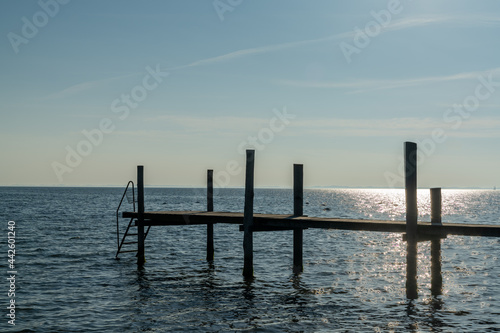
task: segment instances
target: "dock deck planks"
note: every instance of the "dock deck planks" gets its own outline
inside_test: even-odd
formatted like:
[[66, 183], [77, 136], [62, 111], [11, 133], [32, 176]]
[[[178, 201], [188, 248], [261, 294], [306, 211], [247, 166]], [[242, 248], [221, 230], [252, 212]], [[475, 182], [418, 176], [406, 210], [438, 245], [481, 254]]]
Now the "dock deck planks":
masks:
[[[314, 217], [272, 214], [254, 214], [254, 226], [256, 229], [263, 228], [285, 228], [289, 229], [312, 228], [368, 231], [406, 233], [406, 221], [375, 220]], [[188, 211], [152, 211], [150, 212], [144, 212], [144, 226], [192, 225], [197, 225], [211, 223], [219, 223], [243, 225], [244, 213], [224, 212]], [[442, 225], [433, 225], [429, 222], [418, 222], [418, 232], [423, 234], [441, 236], [454, 235], [500, 237], [500, 225], [482, 225], [474, 224], [442, 223]], [[138, 212], [123, 212], [123, 218], [138, 218]]]

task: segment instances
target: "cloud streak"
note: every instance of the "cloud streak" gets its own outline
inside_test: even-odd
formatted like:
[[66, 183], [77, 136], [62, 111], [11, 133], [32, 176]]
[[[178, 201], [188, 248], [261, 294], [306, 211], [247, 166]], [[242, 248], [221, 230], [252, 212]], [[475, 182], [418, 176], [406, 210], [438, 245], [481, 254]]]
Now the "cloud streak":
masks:
[[386, 27], [382, 29], [382, 32], [387, 32], [407, 29], [419, 27], [434, 24], [438, 24], [452, 21], [456, 21], [459, 19], [449, 16], [418, 16], [416, 17], [410, 17], [404, 18], [397, 20], [390, 24]]
[[499, 138], [500, 117], [479, 117], [471, 119], [461, 125], [460, 129], [453, 129], [453, 124], [445, 122], [441, 119], [437, 118], [425, 118], [407, 117], [405, 118], [375, 119], [338, 119], [333, 118], [319, 119], [313, 119], [291, 124], [291, 128], [296, 127], [295, 130], [302, 135], [307, 134], [313, 136], [338, 137], [392, 137], [396, 136], [406, 137], [410, 136], [421, 137], [427, 135], [435, 129], [443, 129], [447, 135], [451, 137], [474, 138]]
[[244, 133], [249, 131], [253, 128], [259, 128], [266, 125], [269, 121], [269, 119], [253, 117], [238, 117], [230, 116], [210, 117], [202, 116], [200, 117], [176, 115], [165, 115], [152, 118], [145, 119], [145, 122], [165, 124], [171, 128], [177, 129], [188, 132], [204, 133], [225, 132]]
[[[354, 37], [356, 32], [353, 30], [318, 38], [276, 44], [239, 50], [220, 55], [198, 60], [185, 65], [176, 66], [164, 70], [168, 71], [178, 70], [227, 62], [232, 60], [289, 49]], [[414, 28], [453, 21], [458, 23], [471, 24], [477, 23], [491, 25], [496, 25], [500, 24], [500, 18], [492, 17], [485, 17], [465, 18], [446, 16], [420, 16], [399, 19], [394, 21], [386, 27], [382, 28], [381, 33]], [[142, 73], [135, 73], [98, 80], [83, 82], [69, 87], [49, 95], [43, 99], [60, 99], [92, 89], [101, 87], [114, 81], [138, 75]], [[347, 83], [303, 83], [283, 80], [281, 83], [298, 86], [324, 88], [352, 88], [360, 85], [376, 85], [379, 81], [370, 81]], [[405, 85], [419, 84], [418, 79], [415, 82], [405, 81], [400, 82]], [[393, 84], [399, 85], [400, 81]]]
[[[279, 51], [287, 49], [299, 47], [307, 45], [320, 43], [347, 38], [353, 38], [355, 34], [354, 30], [318, 38], [299, 41], [283, 43], [259, 47], [243, 49], [217, 56], [195, 61], [186, 65], [183, 65], [166, 69], [167, 70], [176, 70], [214, 64], [254, 55], [262, 54]], [[443, 23], [452, 20], [452, 17], [437, 16], [435, 17], [416, 17], [400, 19], [382, 29], [382, 33], [392, 31], [406, 29], [433, 24]]]
[[346, 82], [318, 81], [286, 80], [276, 80], [275, 83], [281, 85], [305, 88], [340, 89], [355, 89], [349, 93], [357, 93], [376, 90], [395, 89], [403, 87], [424, 85], [443, 82], [476, 79], [481, 75], [486, 75], [492, 73], [500, 73], [500, 67], [495, 68], [483, 71], [474, 71], [442, 76], [434, 76], [418, 78], [406, 79], [382, 80], [357, 80]]
[[46, 100], [63, 99], [76, 94], [81, 93], [85, 91], [99, 88], [107, 85], [111, 83], [122, 79], [136, 76], [142, 73], [133, 73], [129, 74], [102, 79], [84, 82], [74, 85], [44, 97], [43, 99]]
[[170, 68], [166, 70], [176, 70], [207, 65], [223, 62], [239, 58], [241, 58], [253, 55], [263, 54], [282, 50], [292, 48], [338, 39], [343, 37], [345, 34], [337, 34], [321, 38], [306, 40], [270, 45], [261, 47], [249, 48], [236, 51], [217, 56], [204, 59], [193, 62], [189, 64]]
[[[332, 137], [406, 137], [410, 136], [421, 137], [427, 135], [437, 128], [441, 128], [451, 137], [482, 138], [500, 138], [500, 117], [480, 117], [472, 118], [462, 124], [459, 130], [452, 129], [453, 124], [446, 122], [440, 118], [401, 117], [400, 118], [365, 119], [343, 118], [320, 118], [297, 120], [290, 124], [290, 130], [281, 134], [287, 136]], [[166, 133], [193, 136], [216, 132], [236, 139], [243, 137], [268, 124], [269, 120], [264, 118], [240, 117], [196, 117], [179, 115], [152, 117], [145, 121], [155, 122], [165, 129], [147, 134], [130, 132], [126, 135], [137, 135], [151, 137], [153, 133], [155, 137], [166, 135]]]

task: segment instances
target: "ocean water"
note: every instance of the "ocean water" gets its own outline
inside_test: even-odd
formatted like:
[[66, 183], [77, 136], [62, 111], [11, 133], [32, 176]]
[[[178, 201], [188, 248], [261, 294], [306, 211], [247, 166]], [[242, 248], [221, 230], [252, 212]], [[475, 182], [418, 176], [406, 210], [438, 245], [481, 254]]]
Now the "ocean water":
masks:
[[[243, 259], [242, 234], [235, 225], [215, 225], [215, 261], [211, 264], [205, 261], [205, 226], [153, 227], [146, 241], [146, 264], [142, 270], [137, 269], [134, 253], [124, 253], [116, 260], [116, 208], [123, 192], [123, 188], [49, 188], [3, 187], [0, 191], [1, 206], [0, 243], [3, 255], [0, 267], [2, 316], [0, 331], [7, 332], [352, 332], [500, 332], [500, 238], [450, 236], [442, 241], [443, 295], [431, 295], [430, 242], [419, 243], [418, 272], [419, 298], [410, 302], [405, 295], [405, 245], [400, 234], [350, 231], [309, 229], [304, 231], [304, 272], [299, 275], [292, 274], [292, 231], [258, 233], [254, 234], [254, 281], [246, 281], [242, 276]], [[399, 190], [353, 189], [317, 189], [305, 191], [304, 215], [317, 216], [404, 220], [404, 192]], [[443, 220], [447, 222], [500, 224], [500, 190], [443, 190]], [[146, 188], [146, 210], [205, 210], [205, 189]], [[292, 213], [292, 191], [285, 189], [258, 189], [255, 195], [255, 213]], [[15, 221], [15, 327], [8, 323], [9, 304], [8, 221]], [[215, 192], [215, 211], [243, 211], [244, 189], [222, 189]], [[428, 191], [419, 189], [419, 213], [421, 221], [430, 221]], [[128, 221], [121, 219], [121, 232]], [[126, 203], [122, 209], [130, 210], [131, 205]]]

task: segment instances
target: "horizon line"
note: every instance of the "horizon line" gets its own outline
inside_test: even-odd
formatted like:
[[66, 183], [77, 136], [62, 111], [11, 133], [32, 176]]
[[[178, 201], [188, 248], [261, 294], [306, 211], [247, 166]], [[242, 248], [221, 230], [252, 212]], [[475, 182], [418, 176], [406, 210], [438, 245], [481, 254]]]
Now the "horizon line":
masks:
[[[17, 188], [31, 188], [29, 187], [38, 188], [124, 188], [124, 185], [0, 185], [0, 188], [16, 187]], [[394, 187], [372, 186], [340, 186], [332, 185], [330, 186], [304, 186], [304, 190], [335, 189], [379, 189], [388, 190], [392, 189], [397, 190], [404, 190], [404, 187]], [[177, 189], [206, 189], [206, 186], [173, 185], [144, 185], [145, 188], [161, 188], [168, 189], [166, 188]], [[496, 190], [496, 186], [485, 187], [473, 186], [463, 186], [461, 187], [439, 187], [444, 190]], [[290, 190], [294, 187], [282, 186], [255, 186], [255, 189], [283, 189]], [[225, 187], [214, 187], [214, 189], [244, 189], [244, 186], [227, 186]], [[416, 189], [423, 190], [429, 189], [432, 187], [419, 187]]]

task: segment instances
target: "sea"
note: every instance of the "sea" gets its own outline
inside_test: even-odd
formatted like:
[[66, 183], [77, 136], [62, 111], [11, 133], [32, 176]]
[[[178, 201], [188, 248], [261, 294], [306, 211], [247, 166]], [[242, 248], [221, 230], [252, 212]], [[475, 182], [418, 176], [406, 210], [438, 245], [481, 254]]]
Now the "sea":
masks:
[[[418, 299], [407, 300], [405, 289], [406, 244], [398, 233], [310, 229], [304, 230], [304, 271], [300, 274], [292, 273], [293, 235], [291, 231], [261, 232], [254, 234], [254, 280], [243, 278], [243, 234], [236, 225], [215, 224], [215, 260], [206, 262], [206, 225], [152, 227], [146, 240], [146, 263], [142, 269], [137, 269], [135, 253], [122, 253], [116, 260], [117, 230], [116, 211], [125, 188], [67, 187], [0, 187], [0, 256], [1, 332], [354, 332], [500, 332], [500, 238], [449, 236], [441, 241], [442, 290], [431, 293], [430, 242], [418, 242]], [[325, 189], [304, 190], [304, 214], [310, 216], [394, 220], [405, 220], [404, 189]], [[443, 222], [500, 225], [500, 191], [443, 189]], [[145, 192], [146, 210], [206, 210], [206, 190], [191, 188], [147, 188]], [[255, 190], [255, 213], [290, 214], [294, 211], [292, 189], [265, 188]], [[244, 207], [244, 188], [215, 189], [214, 211], [242, 212]], [[430, 221], [429, 189], [418, 189], [419, 221]], [[131, 192], [127, 194], [119, 212], [132, 210]], [[129, 221], [120, 218], [118, 227], [121, 237]]]

